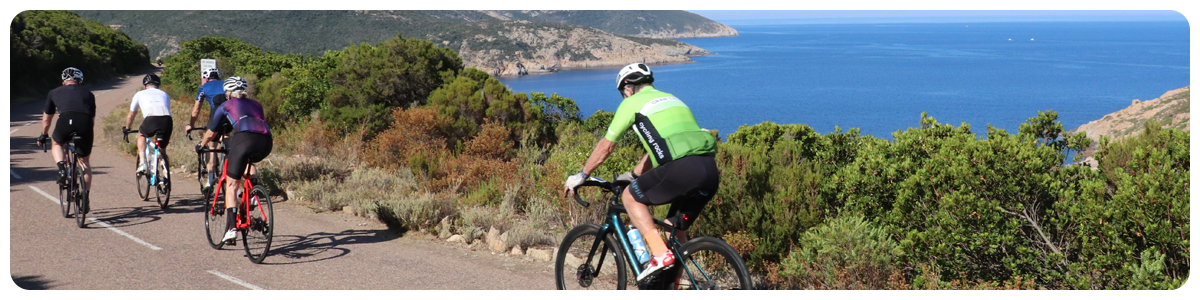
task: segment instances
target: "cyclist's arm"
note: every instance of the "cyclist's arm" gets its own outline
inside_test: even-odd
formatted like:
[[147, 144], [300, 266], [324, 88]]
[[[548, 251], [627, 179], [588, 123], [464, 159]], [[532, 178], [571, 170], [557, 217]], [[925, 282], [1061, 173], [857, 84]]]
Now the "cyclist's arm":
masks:
[[55, 105], [52, 99], [48, 96], [46, 101], [46, 105], [44, 109], [42, 121], [43, 125], [42, 135], [48, 135], [49, 130], [53, 116], [56, 112], [57, 107]]
[[137, 95], [136, 94], [131, 102], [130, 111], [127, 116], [126, 121], [124, 128], [130, 128], [133, 121], [135, 117], [136, 112], [138, 108], [139, 102]]
[[596, 169], [611, 155], [615, 147], [616, 143], [607, 139], [601, 139], [585, 163], [582, 171], [587, 174], [591, 174]]
[[199, 114], [202, 101], [197, 100], [199, 101], [196, 101], [191, 112], [188, 123], [187, 127], [194, 127], [194, 124], [195, 120]]
[[634, 167], [633, 174], [636, 176], [640, 176], [653, 167], [649, 160], [649, 154], [645, 154], [642, 158], [640, 162]]

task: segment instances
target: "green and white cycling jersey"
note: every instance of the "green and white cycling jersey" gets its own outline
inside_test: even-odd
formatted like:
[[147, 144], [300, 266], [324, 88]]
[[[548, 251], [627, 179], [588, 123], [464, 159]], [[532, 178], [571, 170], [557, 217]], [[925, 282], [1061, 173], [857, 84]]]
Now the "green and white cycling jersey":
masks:
[[622, 101], [616, 112], [605, 136], [609, 141], [617, 142], [624, 133], [626, 128], [630, 128], [636, 132], [644, 147], [650, 155], [653, 167], [655, 167], [673, 160], [692, 155], [714, 155], [716, 151], [715, 138], [707, 131], [699, 127], [691, 111], [682, 101], [671, 94], [659, 91], [650, 85]]

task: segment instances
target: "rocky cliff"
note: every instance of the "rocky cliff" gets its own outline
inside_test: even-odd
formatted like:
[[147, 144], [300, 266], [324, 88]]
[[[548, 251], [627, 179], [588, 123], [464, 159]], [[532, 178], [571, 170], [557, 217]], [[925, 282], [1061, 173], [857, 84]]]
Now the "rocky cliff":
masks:
[[701, 48], [677, 41], [614, 35], [594, 28], [575, 25], [531, 22], [527, 21], [496, 21], [473, 23], [479, 30], [473, 34], [456, 31], [429, 34], [425, 38], [454, 49], [463, 57], [465, 65], [483, 70], [496, 76], [517, 76], [552, 73], [563, 69], [582, 68], [617, 67], [633, 62], [643, 62], [649, 64], [691, 63], [689, 56], [707, 55], [712, 54]]
[[[1085, 132], [1094, 142], [1092, 147], [1096, 146], [1101, 136], [1107, 136], [1115, 140], [1140, 133], [1145, 123], [1152, 120], [1161, 123], [1163, 128], [1174, 128], [1190, 132], [1190, 86], [1166, 92], [1156, 99], [1143, 101], [1134, 99], [1129, 107], [1107, 115], [1100, 119], [1090, 122], [1070, 131], [1070, 133]], [[1090, 149], [1083, 154], [1089, 156], [1095, 149]]]

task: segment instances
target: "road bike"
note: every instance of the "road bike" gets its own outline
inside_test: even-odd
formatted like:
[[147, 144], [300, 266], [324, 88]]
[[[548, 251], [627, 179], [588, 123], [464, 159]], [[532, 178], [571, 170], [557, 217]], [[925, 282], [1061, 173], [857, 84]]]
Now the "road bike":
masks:
[[[273, 206], [266, 187], [256, 186], [249, 180], [244, 180], [238, 195], [241, 203], [236, 210], [235, 227], [242, 237], [242, 241], [247, 257], [254, 263], [261, 263], [269, 251], [273, 235]], [[225, 171], [216, 184], [213, 195], [205, 201], [204, 216], [204, 222], [209, 245], [215, 249], [220, 250], [225, 244], [222, 239], [226, 229], [225, 218], [225, 192], [225, 183], [228, 178]], [[198, 156], [211, 152], [226, 153], [226, 149], [214, 149], [202, 148], [197, 151]], [[225, 170], [228, 162], [224, 160], [221, 169]], [[252, 167], [253, 163], [247, 166]]]
[[[217, 180], [216, 175], [220, 173], [208, 168], [210, 157], [209, 155], [197, 154], [197, 179], [201, 189], [201, 193], [205, 199], [212, 197], [213, 186]], [[213, 167], [222, 165], [224, 158], [224, 152], [212, 151], [214, 153], [213, 158]], [[201, 127], [188, 130], [185, 134], [189, 140], [193, 140], [191, 136], [192, 132], [204, 132], [209, 129]], [[224, 140], [219, 134], [215, 142], [223, 147]]]
[[[74, 215], [77, 226], [80, 228], [86, 227], [86, 214], [90, 211], [89, 198], [89, 193], [83, 191], [82, 184], [82, 169], [79, 163], [79, 154], [75, 144], [83, 138], [73, 133], [69, 137], [70, 141], [65, 145], [67, 149], [66, 158], [67, 177], [65, 183], [59, 183], [60, 207], [64, 218], [70, 218]], [[37, 139], [43, 143], [44, 151], [50, 147], [50, 138], [42, 136]]]
[[[579, 224], [567, 233], [558, 249], [555, 260], [555, 276], [558, 289], [628, 289], [630, 270], [635, 277], [644, 270], [636, 257], [621, 215], [627, 213], [620, 199], [621, 193], [630, 182], [625, 180], [617, 180], [614, 174], [614, 182], [608, 182], [596, 177], [589, 178], [581, 187], [592, 186], [600, 187], [611, 194], [603, 224]], [[676, 259], [673, 266], [638, 283], [638, 289], [752, 289], [752, 282], [747, 268], [739, 253], [724, 241], [714, 237], [698, 237], [681, 243], [674, 235], [678, 227], [658, 219], [653, 219], [660, 232], [668, 233], [664, 240]], [[589, 207], [590, 203], [581, 199], [577, 191], [573, 198], [583, 207]]]
[[[155, 137], [153, 141], [148, 137], [144, 137], [146, 145], [145, 149], [140, 157], [135, 159], [135, 166], [146, 166], [146, 170], [135, 172], [135, 178], [139, 195], [143, 201], [148, 200], [150, 187], [154, 187], [156, 192], [156, 201], [161, 209], [166, 209], [169, 203], [171, 191], [170, 170], [170, 164], [166, 157], [162, 155], [161, 145], [164, 134], [171, 134], [168, 132], [161, 131], [154, 133]], [[125, 143], [129, 143], [128, 135], [132, 133], [138, 133], [138, 130], [126, 130], [122, 130]]]

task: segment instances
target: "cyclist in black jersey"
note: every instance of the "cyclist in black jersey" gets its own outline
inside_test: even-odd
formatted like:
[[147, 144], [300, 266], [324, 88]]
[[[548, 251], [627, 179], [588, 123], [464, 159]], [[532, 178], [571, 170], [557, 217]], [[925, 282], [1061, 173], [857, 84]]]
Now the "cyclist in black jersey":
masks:
[[[92, 150], [94, 130], [94, 118], [96, 110], [95, 95], [81, 86], [84, 77], [82, 71], [70, 66], [61, 73], [62, 86], [51, 90], [48, 94], [42, 120], [43, 126], [42, 134], [38, 139], [38, 145], [42, 147], [52, 136], [52, 155], [56, 162], [59, 175], [58, 184], [64, 184], [66, 176], [65, 144], [71, 141], [71, 135], [80, 136], [81, 140], [76, 143], [76, 149], [79, 153], [80, 168], [83, 172], [84, 192], [87, 193], [90, 189], [92, 179], [90, 165], [90, 154]], [[57, 112], [58, 118], [52, 135], [48, 135], [53, 118]]]

